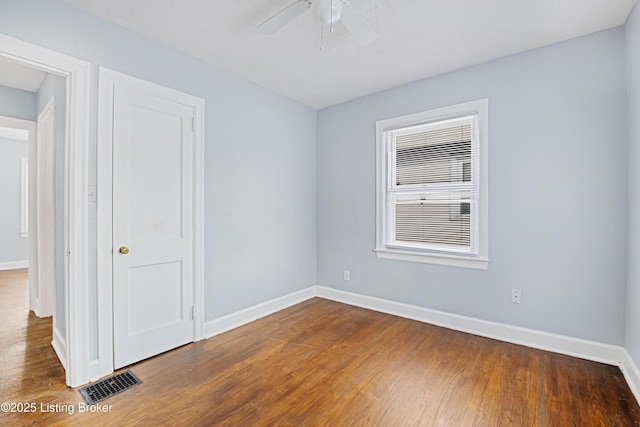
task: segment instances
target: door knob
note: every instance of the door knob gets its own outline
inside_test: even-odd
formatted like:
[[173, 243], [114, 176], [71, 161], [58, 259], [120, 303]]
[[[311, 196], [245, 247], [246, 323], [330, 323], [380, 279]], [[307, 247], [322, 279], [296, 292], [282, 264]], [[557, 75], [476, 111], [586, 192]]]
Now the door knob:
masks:
[[126, 254], [125, 255], [129, 253], [129, 248], [128, 248], [124, 246], [123, 246], [119, 248], [119, 252], [122, 254]]

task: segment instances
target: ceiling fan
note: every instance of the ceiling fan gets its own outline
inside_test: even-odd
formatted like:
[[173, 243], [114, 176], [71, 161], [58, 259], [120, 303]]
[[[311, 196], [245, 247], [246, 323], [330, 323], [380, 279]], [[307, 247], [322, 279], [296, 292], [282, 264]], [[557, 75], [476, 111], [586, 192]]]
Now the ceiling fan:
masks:
[[296, 1], [271, 17], [257, 27], [263, 34], [273, 34], [297, 17], [308, 10], [310, 10], [315, 20], [322, 25], [328, 25], [332, 28], [333, 24], [341, 21], [361, 45], [367, 45], [373, 42], [376, 38], [376, 34], [368, 23], [364, 20], [347, 0], [296, 0]]

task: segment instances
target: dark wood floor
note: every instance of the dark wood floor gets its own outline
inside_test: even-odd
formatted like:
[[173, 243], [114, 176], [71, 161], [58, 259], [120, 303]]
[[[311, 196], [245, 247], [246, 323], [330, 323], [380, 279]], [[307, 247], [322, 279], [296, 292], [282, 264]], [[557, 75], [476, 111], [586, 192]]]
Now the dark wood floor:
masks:
[[36, 413], [0, 413], [0, 425], [103, 425], [346, 426], [631, 426], [640, 424], [640, 409], [618, 368], [492, 340], [315, 298], [212, 339], [185, 346], [130, 367], [145, 383], [103, 402], [108, 413], [79, 413], [81, 396], [64, 385], [64, 373], [51, 348], [51, 319], [39, 319], [28, 313], [26, 290], [26, 270], [0, 272], [0, 402], [36, 403]]

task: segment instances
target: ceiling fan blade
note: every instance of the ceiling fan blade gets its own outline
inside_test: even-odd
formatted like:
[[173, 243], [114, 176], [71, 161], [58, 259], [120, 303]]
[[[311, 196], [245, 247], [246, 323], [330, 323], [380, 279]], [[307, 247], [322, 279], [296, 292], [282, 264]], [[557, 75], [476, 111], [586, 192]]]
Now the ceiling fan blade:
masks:
[[342, 12], [340, 20], [349, 30], [360, 44], [364, 46], [372, 43], [377, 37], [377, 36], [373, 29], [358, 13], [349, 3], [345, 3]]
[[278, 30], [309, 9], [309, 3], [305, 0], [298, 0], [274, 15], [258, 26], [259, 31], [265, 34], [273, 34], [278, 31]]

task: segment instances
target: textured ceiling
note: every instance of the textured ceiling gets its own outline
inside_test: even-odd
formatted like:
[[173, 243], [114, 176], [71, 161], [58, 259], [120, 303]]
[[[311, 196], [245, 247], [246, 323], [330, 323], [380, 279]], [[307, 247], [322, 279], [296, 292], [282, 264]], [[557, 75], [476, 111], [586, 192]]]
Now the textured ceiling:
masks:
[[321, 108], [403, 84], [494, 59], [624, 24], [636, 0], [349, 0], [351, 4], [377, 32], [377, 41], [367, 46], [360, 46], [341, 23], [336, 24], [333, 33], [324, 33], [324, 51], [320, 50], [320, 27], [309, 13], [304, 13], [273, 35], [265, 35], [256, 30], [259, 24], [294, 1], [287, 0], [64, 0], [69, 4], [197, 57], [314, 108]]

